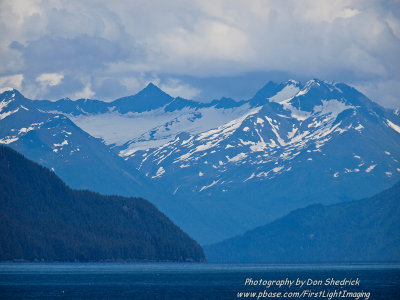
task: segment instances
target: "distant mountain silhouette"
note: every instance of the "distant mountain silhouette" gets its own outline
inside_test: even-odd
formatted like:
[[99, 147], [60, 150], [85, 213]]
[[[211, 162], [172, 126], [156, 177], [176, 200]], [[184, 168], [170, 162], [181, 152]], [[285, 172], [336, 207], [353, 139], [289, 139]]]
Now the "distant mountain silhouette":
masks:
[[206, 255], [211, 262], [315, 262], [400, 261], [400, 182], [393, 187], [367, 199], [328, 206], [317, 204], [301, 209], [295, 210], [286, 216], [266, 225], [250, 231], [244, 234], [210, 246], [205, 247]]
[[115, 106], [117, 110], [121, 113], [134, 112], [141, 112], [148, 111], [162, 107], [167, 104], [174, 99], [152, 83], [149, 83], [144, 89], [137, 94], [132, 96], [124, 97], [116, 100], [111, 103], [111, 105]]

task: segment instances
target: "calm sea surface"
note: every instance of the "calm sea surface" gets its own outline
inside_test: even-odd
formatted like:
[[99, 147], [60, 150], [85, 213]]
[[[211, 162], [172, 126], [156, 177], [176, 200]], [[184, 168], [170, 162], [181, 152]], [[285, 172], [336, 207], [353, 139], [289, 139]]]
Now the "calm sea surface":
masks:
[[400, 299], [400, 264], [365, 264], [287, 265], [227, 264], [155, 263], [1, 263], [0, 268], [0, 299], [7, 299], [258, 299], [396, 299]]

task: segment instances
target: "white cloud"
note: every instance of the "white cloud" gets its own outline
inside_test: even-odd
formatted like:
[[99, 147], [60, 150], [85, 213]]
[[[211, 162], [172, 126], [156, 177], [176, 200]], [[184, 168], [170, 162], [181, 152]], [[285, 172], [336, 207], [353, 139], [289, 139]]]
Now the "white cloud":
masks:
[[192, 99], [196, 97], [196, 96], [200, 94], [200, 90], [183, 83], [179, 80], [175, 79], [169, 79], [165, 84], [161, 84], [160, 87], [161, 89], [170, 95], [174, 97], [178, 97], [179, 96], [188, 99]]
[[0, 77], [0, 88], [14, 88], [20, 90], [21, 88], [24, 77], [23, 74], [15, 74], [17, 75], [6, 76]]
[[158, 86], [160, 85], [160, 79], [156, 76], [141, 74], [137, 74], [137, 76], [133, 77], [126, 77], [121, 80], [121, 82], [127, 89], [130, 93], [136, 93], [138, 92], [150, 83], [150, 82]]
[[351, 18], [355, 16], [361, 12], [356, 8], [351, 6], [356, 5], [356, 1], [341, 0], [329, 1], [306, 1], [302, 0], [300, 1], [296, 1], [296, 9], [299, 13], [297, 16], [305, 20], [318, 23], [323, 22], [327, 22], [331, 23], [337, 19], [346, 19]]
[[76, 99], [79, 99], [84, 98], [84, 99], [93, 97], [95, 94], [96, 93], [91, 90], [91, 85], [89, 84], [87, 84], [82, 91], [75, 93], [73, 97]]
[[36, 81], [40, 83], [43, 87], [51, 86], [55, 86], [59, 85], [64, 77], [64, 75], [56, 73], [44, 73], [42, 74], [36, 78]]
[[[113, 78], [132, 91], [142, 87], [147, 78], [169, 73], [172, 79], [182, 74], [200, 77], [233, 76], [243, 72], [260, 71], [280, 71], [304, 77], [349, 82], [365, 86], [378, 82], [390, 81], [397, 82], [390, 90], [382, 89], [383, 85], [376, 85], [384, 97], [392, 99], [400, 92], [400, 36], [399, 5], [397, 1], [321, 0], [266, 0], [216, 0], [210, 1], [198, 0], [106, 1], [15, 0], [11, 1], [0, 1], [0, 75], [7, 75], [15, 73], [30, 74], [33, 79], [27, 83], [29, 77], [25, 75], [24, 86], [38, 85], [39, 93], [51, 93], [51, 89], [45, 89], [41, 85], [53, 86], [58, 80], [42, 78], [43, 74], [76, 74], [76, 78], [89, 78], [88, 82], [80, 81], [87, 87], [83, 90], [74, 90], [70, 93], [101, 96], [97, 91], [99, 78]], [[182, 81], [174, 84], [160, 81], [171, 93], [180, 92], [194, 96], [197, 90]], [[10, 43], [17, 41], [14, 48], [10, 48]]]
[[142, 85], [140, 81], [137, 77], [125, 77], [127, 78], [122, 78], [121, 83], [129, 90], [134, 90], [136, 91], [142, 87]]
[[201, 61], [218, 59], [218, 60], [241, 61], [247, 56], [251, 55], [251, 49], [245, 33], [239, 29], [219, 21], [205, 19], [195, 25], [190, 29], [180, 27], [166, 34], [161, 34], [154, 39], [154, 48], [159, 47], [159, 52], [166, 51], [170, 58], [173, 54], [176, 60], [177, 57], [191, 59], [197, 59]]

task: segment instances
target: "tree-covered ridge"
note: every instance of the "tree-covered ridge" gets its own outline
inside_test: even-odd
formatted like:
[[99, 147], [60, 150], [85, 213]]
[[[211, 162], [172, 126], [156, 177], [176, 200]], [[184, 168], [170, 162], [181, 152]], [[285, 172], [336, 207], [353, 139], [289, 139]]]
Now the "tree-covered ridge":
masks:
[[285, 216], [264, 226], [259, 227], [244, 234], [204, 248], [209, 261], [230, 262], [352, 262], [400, 261], [400, 181], [395, 186], [367, 199], [326, 206], [319, 204], [312, 205], [305, 208], [296, 210]]
[[84, 261], [112, 260], [157, 261], [201, 261], [205, 259], [202, 248], [149, 202], [140, 198], [128, 198], [117, 196], [104, 196], [90, 191], [72, 190], [51, 171], [27, 159], [8, 147], [0, 146], [0, 260], [17, 260]]

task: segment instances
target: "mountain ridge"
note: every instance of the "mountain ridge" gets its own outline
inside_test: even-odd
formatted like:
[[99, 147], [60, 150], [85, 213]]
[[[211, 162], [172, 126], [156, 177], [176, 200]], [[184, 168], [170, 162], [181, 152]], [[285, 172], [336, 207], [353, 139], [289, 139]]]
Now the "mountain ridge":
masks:
[[[263, 220], [271, 220], [299, 206], [306, 205], [323, 197], [325, 204], [353, 200], [371, 195], [389, 186], [399, 179], [400, 137], [396, 127], [390, 124], [394, 117], [391, 112], [374, 103], [360, 93], [344, 84], [333, 85], [325, 82], [313, 80], [300, 88], [297, 82], [289, 81], [286, 85], [282, 85], [274, 96], [263, 99], [264, 103], [250, 109], [242, 116], [214, 129], [196, 134], [181, 135], [157, 148], [134, 152], [128, 159], [144, 174], [166, 188], [178, 198], [187, 199], [212, 223], [226, 236], [240, 227], [250, 229]], [[225, 223], [221, 224], [221, 217]]]
[[71, 189], [51, 171], [29, 160], [9, 147], [0, 145], [0, 260], [55, 261], [77, 261], [122, 260], [143, 261], [147, 260], [160, 261], [204, 261], [204, 253], [199, 245], [146, 200], [139, 198], [126, 198], [119, 196], [105, 196], [88, 191]]
[[[384, 108], [373, 102], [353, 88], [343, 83], [332, 83], [315, 79], [304, 84], [291, 80], [279, 84], [269, 82], [251, 99], [240, 101], [225, 98], [200, 105], [193, 101], [177, 97], [162, 106], [149, 111], [120, 113], [116, 107], [107, 109], [107, 113], [85, 113], [81, 111], [75, 116], [64, 112], [74, 123], [102, 141], [114, 154], [123, 158], [125, 165], [136, 170], [159, 189], [169, 200], [156, 204], [176, 222], [202, 243], [211, 243], [248, 230], [285, 214], [294, 209], [311, 203], [323, 197], [325, 204], [353, 200], [369, 196], [389, 186], [399, 179], [400, 142], [399, 137], [400, 129], [398, 116], [392, 111]], [[181, 205], [187, 205], [189, 213], [181, 214]], [[160, 89], [149, 87], [158, 93]]]
[[[146, 179], [139, 173], [123, 164], [122, 159], [118, 158], [98, 139], [91, 136], [62, 114], [44, 112], [37, 109], [33, 102], [25, 98], [17, 90], [2, 93], [2, 104], [1, 113], [7, 116], [1, 120], [0, 134], [3, 138], [2, 143], [7, 144], [25, 154], [28, 158], [41, 163], [51, 169], [55, 169], [57, 173], [73, 187], [83, 189], [96, 186], [97, 191], [110, 194], [118, 191], [126, 195], [133, 193], [137, 190], [138, 196], [145, 190]], [[113, 181], [115, 191], [104, 185], [105, 178], [97, 180], [97, 176], [87, 176], [96, 168], [104, 168], [98, 172], [98, 177], [102, 173], [110, 175], [111, 182], [118, 173], [120, 183]], [[84, 160], [85, 164], [80, 164]]]
[[287, 215], [272, 222], [220, 243], [205, 247], [206, 255], [210, 262], [271, 262], [275, 263], [284, 262], [353, 262], [400, 261], [400, 181], [392, 187], [370, 198], [327, 206], [315, 204], [291, 212]]

